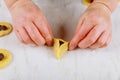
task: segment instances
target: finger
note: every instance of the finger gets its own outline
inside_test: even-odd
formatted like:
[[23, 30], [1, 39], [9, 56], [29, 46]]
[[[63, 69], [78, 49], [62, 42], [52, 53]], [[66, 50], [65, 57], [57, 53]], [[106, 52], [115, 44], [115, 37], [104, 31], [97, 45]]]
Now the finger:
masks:
[[81, 48], [86, 48], [90, 47], [93, 43], [95, 43], [104, 30], [104, 28], [98, 25], [94, 27], [83, 40], [79, 42], [78, 46]]
[[95, 48], [99, 48], [100, 46], [104, 45], [107, 40], [107, 39], [109, 35], [109, 33], [107, 32], [103, 32], [102, 34], [95, 43], [90, 46], [90, 48], [95, 49]]
[[77, 46], [79, 42], [80, 41], [86, 36], [91, 29], [92, 29], [93, 25], [90, 21], [85, 21], [81, 24], [83, 25], [79, 25], [78, 24], [79, 28], [77, 28], [76, 32], [73, 38], [70, 43], [70, 50], [71, 50], [77, 47]]
[[34, 24], [37, 26], [45, 40], [47, 45], [49, 46], [53, 44], [53, 37], [52, 32], [48, 23], [46, 19], [44, 18], [46, 17], [38, 17], [38, 19], [37, 17], [35, 21], [34, 19]]
[[27, 23], [25, 26], [25, 28], [27, 32], [32, 40], [33, 41], [38, 45], [40, 46], [45, 44], [45, 40], [44, 39], [36, 27], [33, 23]]
[[14, 31], [18, 39], [23, 43], [24, 43], [24, 41], [21, 36], [18, 30], [14, 29]]
[[30, 37], [24, 28], [21, 28], [19, 31], [19, 33], [21, 36], [25, 44], [35, 44], [31, 39]]
[[21, 36], [19, 32], [20, 29], [18, 28], [21, 28], [22, 24], [21, 24], [18, 26], [19, 23], [18, 23], [13, 19], [12, 23], [14, 32], [15, 32], [15, 34], [20, 41], [20, 42], [24, 43], [24, 41]]
[[109, 35], [105, 43], [106, 44], [101, 45], [100, 48], [106, 47], [110, 42], [112, 38], [112, 34], [109, 34]]
[[84, 17], [81, 17], [77, 25], [74, 35], [76, 35], [78, 33], [82, 26], [85, 21]]

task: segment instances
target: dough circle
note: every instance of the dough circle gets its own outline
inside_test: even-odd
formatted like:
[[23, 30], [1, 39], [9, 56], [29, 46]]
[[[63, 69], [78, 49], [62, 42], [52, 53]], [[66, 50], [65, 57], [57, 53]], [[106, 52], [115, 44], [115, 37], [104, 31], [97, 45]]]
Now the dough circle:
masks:
[[1, 61], [0, 59], [0, 69], [1, 69], [7, 66], [10, 62], [12, 57], [9, 51], [4, 49], [0, 49], [0, 53], [4, 55], [4, 57]]
[[0, 26], [4, 26], [8, 29], [4, 30], [1, 30], [0, 28], [0, 37], [8, 35], [10, 32], [11, 34], [12, 29], [13, 29], [11, 24], [10, 24], [6, 22], [0, 22]]

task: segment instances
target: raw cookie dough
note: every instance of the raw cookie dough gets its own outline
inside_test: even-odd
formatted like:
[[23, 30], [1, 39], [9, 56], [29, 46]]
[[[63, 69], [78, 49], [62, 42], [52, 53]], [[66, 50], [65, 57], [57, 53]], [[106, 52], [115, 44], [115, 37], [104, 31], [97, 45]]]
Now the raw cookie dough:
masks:
[[11, 55], [9, 51], [4, 49], [0, 49], [0, 69], [4, 68], [5, 67], [10, 63], [11, 59]]
[[88, 6], [94, 1], [92, 0], [83, 0], [83, 5], [84, 3], [87, 7]]
[[12, 27], [9, 23], [5, 22], [0, 22], [0, 37], [7, 35], [12, 31]]
[[65, 41], [61, 39], [54, 39], [54, 49], [55, 55], [57, 59], [61, 59], [61, 58], [68, 49], [68, 42]]

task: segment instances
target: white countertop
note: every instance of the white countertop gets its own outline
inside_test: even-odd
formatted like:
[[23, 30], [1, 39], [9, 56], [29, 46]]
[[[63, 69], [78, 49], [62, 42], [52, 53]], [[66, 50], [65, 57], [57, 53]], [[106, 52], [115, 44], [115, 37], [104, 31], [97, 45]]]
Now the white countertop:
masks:
[[[10, 65], [0, 71], [0, 80], [120, 80], [120, 29], [120, 6], [118, 6], [117, 10], [113, 13], [112, 17], [113, 27], [113, 38], [111, 43], [108, 47], [100, 49], [95, 50], [83, 49], [79, 49], [72, 51], [67, 52], [62, 59], [58, 61], [54, 56], [53, 48], [51, 47], [44, 46], [38, 47], [31, 47], [31, 46], [20, 43], [13, 32], [10, 35], [0, 38], [0, 48], [3, 48], [8, 50], [11, 51], [12, 57], [13, 57], [11, 62]], [[41, 0], [38, 4], [37, 0], [36, 0], [36, 4], [40, 7], [45, 14], [48, 20], [52, 27], [55, 36], [59, 38], [60, 31], [56, 31], [62, 27], [64, 28], [66, 32], [65, 35], [64, 39], [69, 40], [71, 38], [79, 17], [86, 8], [83, 4], [81, 4], [80, 0], [64, 0], [62, 1], [58, 0], [52, 1], [54, 0]], [[0, 21], [6, 21], [11, 22], [11, 18], [9, 13], [3, 4], [1, 4], [0, 7]]]

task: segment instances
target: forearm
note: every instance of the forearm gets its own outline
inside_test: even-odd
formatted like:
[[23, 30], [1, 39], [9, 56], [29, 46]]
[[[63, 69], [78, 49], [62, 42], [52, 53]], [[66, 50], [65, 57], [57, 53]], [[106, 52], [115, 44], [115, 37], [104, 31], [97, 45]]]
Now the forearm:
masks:
[[112, 12], [115, 10], [118, 4], [119, 0], [95, 0], [92, 2], [96, 2], [101, 3], [108, 7], [111, 11]]

